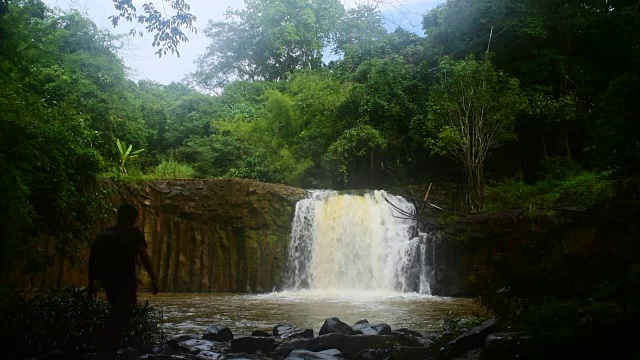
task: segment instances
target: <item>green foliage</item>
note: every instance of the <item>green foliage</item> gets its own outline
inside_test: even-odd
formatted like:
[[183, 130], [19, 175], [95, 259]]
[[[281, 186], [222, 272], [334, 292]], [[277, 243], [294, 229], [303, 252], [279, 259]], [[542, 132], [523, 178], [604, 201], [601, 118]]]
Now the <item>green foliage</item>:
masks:
[[[100, 343], [108, 340], [105, 330], [105, 323], [110, 311], [107, 302], [91, 300], [87, 297], [86, 291], [81, 289], [68, 288], [37, 295], [31, 298], [13, 293], [4, 293], [0, 305], [0, 320], [4, 325], [0, 331], [0, 335], [5, 340], [3, 352], [10, 358], [28, 358], [38, 356], [53, 350], [59, 350], [74, 358], [95, 350]], [[124, 345], [135, 347], [141, 353], [147, 352], [164, 340], [162, 329], [162, 313], [146, 302], [137, 304], [131, 323], [126, 329], [123, 338]]]
[[613, 198], [615, 186], [615, 181], [611, 179], [608, 173], [588, 172], [584, 171], [571, 176], [557, 180], [553, 179], [542, 181], [532, 185], [524, 183], [520, 180], [508, 180], [488, 186], [485, 193], [486, 199], [484, 210], [488, 212], [517, 208], [524, 208], [531, 212], [533, 208], [574, 207], [588, 209], [605, 205]]
[[346, 186], [349, 173], [348, 168], [350, 164], [355, 158], [363, 156], [376, 150], [381, 151], [386, 147], [386, 141], [380, 132], [368, 125], [360, 125], [344, 132], [328, 149], [325, 162], [336, 164], [339, 172], [343, 174], [343, 181]]
[[161, 162], [154, 170], [153, 173], [154, 178], [161, 179], [186, 179], [191, 178], [195, 175], [195, 171], [190, 165], [171, 160]]
[[116, 138], [116, 143], [118, 151], [120, 158], [119, 162], [120, 168], [120, 175], [123, 176], [127, 175], [127, 171], [125, 165], [126, 160], [131, 160], [137, 158], [145, 149], [139, 149], [132, 152], [132, 145], [127, 146], [124, 142], [120, 142], [120, 140]]

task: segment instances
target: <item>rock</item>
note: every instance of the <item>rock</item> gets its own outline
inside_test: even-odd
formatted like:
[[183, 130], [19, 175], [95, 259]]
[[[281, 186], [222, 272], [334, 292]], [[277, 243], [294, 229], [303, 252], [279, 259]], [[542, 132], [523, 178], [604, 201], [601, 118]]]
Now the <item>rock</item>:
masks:
[[200, 352], [207, 351], [211, 351], [213, 350], [213, 346], [211, 345], [205, 344], [203, 345], [199, 345], [195, 346], [190, 349], [189, 353], [195, 355], [199, 354]]
[[128, 348], [118, 350], [116, 355], [115, 360], [135, 360], [140, 359], [140, 356], [137, 350], [133, 349], [135, 348], [128, 347]]
[[312, 329], [303, 329], [305, 330], [298, 329], [294, 329], [280, 336], [284, 339], [293, 338], [311, 339], [315, 336]]
[[190, 360], [199, 359], [195, 356], [191, 355], [179, 355], [159, 354], [145, 354], [147, 355], [143, 355], [139, 358], [142, 360]]
[[404, 334], [408, 336], [418, 337], [422, 337], [424, 336], [420, 333], [410, 329], [405, 328], [401, 328], [394, 331]]
[[[156, 352], [154, 348], [154, 353], [165, 353], [181, 351], [183, 350], [178, 344], [185, 341], [197, 339], [199, 338], [199, 335], [190, 334], [188, 335], [181, 335], [170, 340], [166, 342], [166, 346], [162, 346], [162, 348], [156, 350], [162, 350]], [[167, 346], [170, 350], [168, 352]]]
[[367, 319], [363, 319], [358, 321], [353, 325], [366, 324], [364, 323], [369, 323]]
[[425, 359], [429, 354], [429, 349], [425, 347], [395, 346], [391, 351], [391, 358], [395, 360], [404, 360]]
[[524, 334], [520, 332], [502, 332], [500, 333], [493, 333], [488, 335], [485, 340], [485, 346], [491, 346], [500, 343], [513, 341], [514, 339], [519, 338]]
[[388, 324], [382, 323], [374, 324], [364, 323], [356, 324], [352, 327], [355, 333], [359, 333], [365, 335], [391, 335], [392, 331], [391, 332], [391, 328]]
[[231, 347], [234, 352], [242, 352], [251, 354], [255, 353], [259, 351], [270, 353], [276, 349], [277, 345], [275, 338], [271, 337], [241, 337], [243, 338], [238, 338], [231, 341]]
[[496, 331], [496, 318], [485, 321], [480, 325], [473, 328], [467, 331], [453, 340], [449, 342], [448, 347], [453, 355], [461, 355], [473, 349], [481, 347], [484, 345], [485, 339], [488, 335]]
[[324, 351], [318, 352], [314, 352], [306, 350], [295, 350], [284, 360], [344, 360], [340, 352], [336, 349], [330, 349]]
[[254, 330], [253, 332], [252, 330], [251, 336], [262, 337], [268, 337], [272, 336], [272, 334], [261, 330]]
[[292, 351], [300, 349], [306, 349], [306, 347], [312, 339], [297, 339], [287, 339], [278, 345], [276, 349], [273, 352], [273, 354], [279, 356], [277, 357], [283, 358], [287, 357]]
[[478, 360], [481, 358], [483, 350], [482, 348], [477, 348], [467, 352], [463, 355], [462, 356], [455, 359], [456, 360]]
[[191, 352], [192, 349], [196, 347], [208, 347], [209, 350], [213, 347], [213, 343], [211, 341], [198, 339], [191, 339], [178, 343], [178, 349], [182, 352], [187, 353]]
[[335, 333], [339, 334], [350, 335], [354, 334], [354, 330], [347, 324], [342, 322], [339, 318], [336, 317], [332, 318], [327, 318], [323, 324], [319, 332], [319, 335], [322, 335]]
[[203, 339], [222, 342], [229, 341], [233, 340], [234, 337], [232, 331], [226, 326], [218, 324], [214, 324], [207, 326], [207, 333], [203, 335]]
[[280, 336], [284, 334], [293, 330], [295, 329], [291, 326], [283, 324], [278, 324], [274, 326], [272, 332], [274, 336]]
[[390, 351], [387, 349], [365, 349], [367, 350], [360, 351], [355, 357], [356, 359], [361, 360], [386, 360], [390, 359]]
[[195, 356], [200, 359], [215, 360], [220, 360], [224, 358], [225, 357], [221, 354], [209, 351], [203, 351], [197, 354], [199, 355]]
[[306, 349], [314, 352], [331, 349], [337, 349], [347, 357], [355, 355], [364, 350], [369, 349], [389, 349], [395, 346], [416, 346], [416, 341], [405, 336], [401, 337], [388, 335], [351, 335], [337, 334], [333, 333], [319, 336], [313, 339], [307, 344]]

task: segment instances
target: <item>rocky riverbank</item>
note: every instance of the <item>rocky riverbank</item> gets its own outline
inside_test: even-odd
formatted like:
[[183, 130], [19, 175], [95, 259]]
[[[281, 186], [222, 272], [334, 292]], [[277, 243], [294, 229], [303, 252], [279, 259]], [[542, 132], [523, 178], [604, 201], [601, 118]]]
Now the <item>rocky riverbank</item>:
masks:
[[[470, 328], [462, 326], [457, 321], [445, 320], [444, 332], [433, 334], [422, 334], [407, 328], [392, 329], [387, 323], [372, 323], [364, 319], [350, 326], [337, 318], [327, 318], [315, 337], [314, 329], [300, 329], [282, 324], [274, 326], [271, 332], [256, 330], [250, 336], [235, 337], [231, 329], [223, 325], [213, 324], [208, 327], [205, 333], [184, 335], [174, 338], [155, 348], [153, 353], [140, 355], [132, 348], [123, 349], [118, 352], [117, 359], [155, 359], [159, 360], [180, 359], [208, 359], [212, 360], [235, 359], [337, 360], [342, 359], [361, 359], [365, 360], [388, 359], [402, 359], [455, 358], [466, 354], [467, 358], [476, 358], [485, 343], [495, 343], [513, 337], [509, 334], [497, 334], [496, 319], [490, 319]], [[101, 354], [88, 354], [84, 359], [101, 359]]]

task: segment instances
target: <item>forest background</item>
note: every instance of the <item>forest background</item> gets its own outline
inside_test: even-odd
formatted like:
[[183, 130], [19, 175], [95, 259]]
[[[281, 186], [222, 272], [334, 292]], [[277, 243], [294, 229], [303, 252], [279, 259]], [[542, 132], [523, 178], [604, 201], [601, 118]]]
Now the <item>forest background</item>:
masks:
[[[118, 52], [119, 37], [100, 30], [80, 13], [54, 11], [38, 0], [0, 1], [0, 199], [0, 267], [7, 272], [19, 258], [27, 271], [37, 271], [60, 259], [74, 260], [76, 250], [91, 240], [89, 227], [105, 215], [102, 179], [127, 180], [203, 177], [239, 177], [311, 188], [385, 188], [444, 181], [458, 184], [461, 201], [458, 211], [492, 211], [507, 207], [594, 206], [615, 195], [617, 184], [637, 178], [640, 162], [640, 35], [640, 5], [632, 0], [481, 0], [448, 0], [423, 16], [424, 37], [399, 28], [388, 32], [380, 9], [374, 2], [346, 9], [338, 0], [247, 0], [244, 10], [228, 9], [226, 20], [208, 23], [205, 31], [211, 42], [188, 81], [168, 85], [130, 80]], [[42, 257], [42, 232], [57, 239], [55, 254]], [[325, 63], [323, 53], [332, 52], [336, 59]], [[171, 51], [171, 41], [159, 47]]]

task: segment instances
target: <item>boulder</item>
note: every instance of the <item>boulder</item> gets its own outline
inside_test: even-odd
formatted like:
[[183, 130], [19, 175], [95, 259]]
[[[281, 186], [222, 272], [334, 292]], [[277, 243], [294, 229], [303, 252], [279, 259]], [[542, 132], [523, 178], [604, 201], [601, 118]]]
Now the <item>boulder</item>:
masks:
[[118, 350], [116, 355], [115, 360], [136, 360], [140, 359], [140, 355], [136, 349], [129, 347], [128, 348], [120, 349]]
[[196, 357], [199, 359], [214, 360], [220, 360], [224, 358], [225, 357], [221, 354], [215, 352], [207, 351], [203, 351], [199, 353], [198, 353]]
[[362, 323], [353, 325], [353, 329], [356, 334], [371, 335], [391, 335], [392, 331], [391, 332], [391, 328], [388, 324], [382, 323], [375, 324], [365, 323]]
[[213, 347], [213, 343], [211, 341], [199, 339], [191, 339], [189, 340], [183, 341], [179, 343], [178, 344], [178, 348], [181, 352], [188, 353], [195, 347], [208, 347], [209, 350]]
[[419, 346], [421, 347], [405, 346], [395, 346], [391, 351], [391, 358], [395, 360], [407, 360], [422, 359], [426, 359], [429, 354], [429, 349], [425, 347]]
[[354, 334], [354, 330], [347, 324], [343, 322], [337, 317], [327, 318], [323, 324], [319, 332], [319, 335], [332, 334], [334, 333], [339, 334], [350, 335]]
[[292, 338], [311, 339], [314, 337], [314, 333], [312, 329], [292, 329], [292, 330], [281, 335], [281, 338], [285, 339]]
[[356, 359], [361, 360], [386, 360], [390, 359], [390, 351], [387, 349], [365, 349], [367, 350], [360, 351], [355, 357]]
[[154, 353], [160, 353], [167, 354], [171, 352], [181, 351], [183, 350], [178, 344], [185, 341], [197, 339], [200, 337], [194, 334], [189, 334], [187, 335], [181, 335], [174, 338], [168, 341], [164, 344], [153, 350]]
[[460, 355], [469, 352], [469, 351], [483, 346], [488, 335], [496, 331], [496, 318], [486, 320], [481, 324], [465, 332], [453, 340], [449, 342], [448, 347], [453, 355]]
[[325, 351], [315, 352], [304, 350], [295, 350], [289, 354], [289, 356], [284, 360], [343, 360], [342, 354], [336, 349], [330, 349]]
[[231, 341], [231, 347], [234, 352], [240, 352], [252, 354], [258, 351], [269, 353], [273, 352], [276, 348], [278, 344], [274, 337], [241, 337], [243, 338], [238, 338]]
[[424, 336], [420, 333], [410, 329], [406, 328], [401, 328], [394, 331], [409, 336], [418, 337], [422, 337]]
[[355, 325], [369, 323], [367, 319], [362, 319], [358, 321], [353, 325]]
[[364, 350], [371, 349], [389, 349], [395, 346], [416, 346], [416, 341], [405, 336], [379, 335], [348, 335], [332, 333], [316, 337], [307, 344], [306, 349], [315, 352], [331, 349], [336, 349], [348, 357], [355, 355]]
[[284, 358], [288, 356], [292, 351], [300, 349], [306, 349], [307, 346], [312, 339], [298, 339], [294, 338], [290, 339], [286, 339], [280, 343], [277, 347], [272, 353], [280, 358]]
[[295, 329], [291, 326], [283, 324], [278, 324], [274, 326], [272, 332], [274, 336], [280, 336], [284, 334], [293, 330]]
[[272, 334], [265, 331], [259, 330], [254, 330], [253, 332], [252, 330], [251, 336], [262, 337], [268, 337], [272, 336]]
[[232, 331], [226, 326], [218, 324], [214, 324], [207, 326], [207, 332], [203, 335], [203, 339], [214, 341], [224, 342], [233, 340], [234, 337]]

